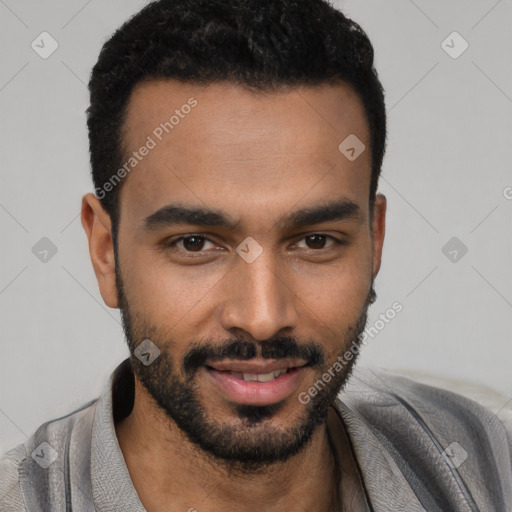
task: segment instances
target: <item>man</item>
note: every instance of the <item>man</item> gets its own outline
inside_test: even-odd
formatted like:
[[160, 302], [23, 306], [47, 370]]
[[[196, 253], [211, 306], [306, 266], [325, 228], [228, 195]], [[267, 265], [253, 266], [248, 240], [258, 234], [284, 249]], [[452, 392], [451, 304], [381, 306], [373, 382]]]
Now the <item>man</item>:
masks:
[[368, 308], [375, 298], [373, 284], [380, 267], [385, 228], [386, 198], [376, 192], [385, 146], [386, 125], [383, 91], [373, 66], [373, 48], [361, 28], [321, 0], [162, 0], [151, 3], [121, 27], [103, 48], [90, 80], [91, 102], [88, 119], [94, 192], [83, 197], [82, 220], [102, 298], [109, 307], [120, 308], [131, 356], [114, 371], [102, 396], [67, 416], [43, 424], [29, 441], [7, 453], [0, 465], [0, 502], [2, 511], [262, 511], [508, 511], [512, 509], [511, 433], [500, 418], [470, 399], [383, 372], [357, 371], [348, 382], [361, 347]]

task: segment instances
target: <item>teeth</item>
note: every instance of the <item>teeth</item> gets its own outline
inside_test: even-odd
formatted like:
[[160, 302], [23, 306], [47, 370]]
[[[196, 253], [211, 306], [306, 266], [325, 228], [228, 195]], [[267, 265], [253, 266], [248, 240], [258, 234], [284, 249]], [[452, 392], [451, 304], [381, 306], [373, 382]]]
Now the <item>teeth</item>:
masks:
[[246, 381], [250, 381], [267, 382], [272, 380], [287, 372], [287, 369], [282, 369], [273, 371], [263, 374], [259, 374], [243, 373], [243, 379]]

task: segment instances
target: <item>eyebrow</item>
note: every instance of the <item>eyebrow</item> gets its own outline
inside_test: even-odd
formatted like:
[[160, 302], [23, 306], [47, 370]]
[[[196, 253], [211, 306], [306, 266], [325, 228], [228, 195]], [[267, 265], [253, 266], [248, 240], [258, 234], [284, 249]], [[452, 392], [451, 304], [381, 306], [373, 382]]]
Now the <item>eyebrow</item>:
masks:
[[[234, 230], [239, 222], [220, 210], [214, 209], [208, 209], [178, 204], [170, 204], [161, 208], [143, 220], [143, 228], [147, 230], [155, 230], [176, 225], [191, 225], [207, 227], [219, 227]], [[285, 215], [276, 222], [280, 229], [305, 227], [325, 222], [346, 220], [363, 221], [364, 216], [360, 206], [345, 197], [336, 200], [298, 210]]]

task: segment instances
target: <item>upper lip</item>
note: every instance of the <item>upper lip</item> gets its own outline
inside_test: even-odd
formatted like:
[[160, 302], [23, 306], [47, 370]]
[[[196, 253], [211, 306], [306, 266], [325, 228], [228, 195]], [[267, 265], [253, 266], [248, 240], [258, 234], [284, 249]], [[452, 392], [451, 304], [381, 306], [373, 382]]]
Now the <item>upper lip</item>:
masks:
[[264, 360], [242, 361], [223, 361], [215, 362], [205, 365], [219, 371], [230, 371], [242, 373], [263, 374], [278, 370], [305, 366], [307, 362], [300, 359], [280, 359], [276, 360]]

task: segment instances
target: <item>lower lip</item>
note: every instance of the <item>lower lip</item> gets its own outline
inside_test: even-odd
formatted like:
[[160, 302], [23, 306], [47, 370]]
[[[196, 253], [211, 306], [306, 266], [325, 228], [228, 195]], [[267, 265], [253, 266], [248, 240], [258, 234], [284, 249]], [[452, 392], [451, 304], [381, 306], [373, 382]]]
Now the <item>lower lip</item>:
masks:
[[262, 405], [271, 404], [282, 400], [289, 396], [296, 389], [305, 369], [304, 367], [300, 367], [291, 370], [275, 379], [267, 382], [247, 381], [239, 379], [227, 372], [206, 368], [206, 372], [226, 397], [236, 403], [250, 405]]

